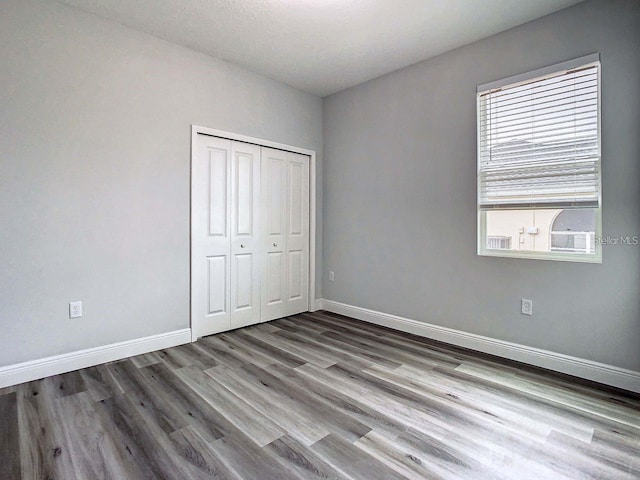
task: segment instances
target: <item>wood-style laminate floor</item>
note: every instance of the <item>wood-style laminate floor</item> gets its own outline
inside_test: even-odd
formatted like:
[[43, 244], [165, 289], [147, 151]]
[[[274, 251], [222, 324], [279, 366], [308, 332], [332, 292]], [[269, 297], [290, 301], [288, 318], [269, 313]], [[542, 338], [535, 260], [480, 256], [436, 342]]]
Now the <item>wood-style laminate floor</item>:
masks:
[[327, 313], [301, 315], [206, 338], [197, 342], [0, 390], [0, 479], [70, 480], [75, 479], [336, 479], [640, 479], [640, 398], [526, 367]]

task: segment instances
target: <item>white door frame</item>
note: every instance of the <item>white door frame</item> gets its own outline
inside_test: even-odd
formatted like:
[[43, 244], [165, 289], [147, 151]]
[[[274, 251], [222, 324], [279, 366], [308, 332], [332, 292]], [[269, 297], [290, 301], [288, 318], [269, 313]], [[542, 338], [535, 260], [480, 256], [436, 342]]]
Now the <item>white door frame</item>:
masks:
[[316, 301], [315, 295], [316, 259], [316, 155], [315, 151], [262, 139], [200, 126], [191, 125], [191, 153], [190, 176], [191, 180], [190, 189], [190, 299], [190, 324], [192, 341], [196, 341], [193, 325], [192, 288], [191, 256], [192, 252], [191, 226], [193, 222], [194, 208], [194, 201], [192, 189], [193, 181], [193, 166], [196, 149], [197, 134], [203, 134], [278, 149], [310, 156], [310, 190], [310, 198], [309, 207], [310, 211], [309, 240], [309, 311], [315, 311]]

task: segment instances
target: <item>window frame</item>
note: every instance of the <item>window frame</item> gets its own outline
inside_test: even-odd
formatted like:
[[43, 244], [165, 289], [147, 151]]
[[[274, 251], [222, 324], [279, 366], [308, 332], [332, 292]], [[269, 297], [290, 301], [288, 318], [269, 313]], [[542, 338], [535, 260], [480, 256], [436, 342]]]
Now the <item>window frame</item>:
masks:
[[[599, 167], [598, 184], [598, 206], [595, 210], [595, 239], [602, 237], [602, 93], [602, 67], [599, 53], [592, 54], [498, 80], [477, 87], [476, 96], [476, 111], [477, 145], [476, 158], [477, 172], [477, 196], [476, 200], [477, 212], [477, 256], [516, 258], [602, 264], [602, 246], [600, 242], [595, 241], [595, 252], [591, 254], [560, 252], [544, 252], [495, 249], [486, 249], [487, 231], [486, 215], [489, 210], [481, 208], [480, 199], [481, 188], [480, 184], [481, 178], [480, 160], [481, 148], [481, 93], [491, 90], [507, 86], [511, 87], [556, 75], [563, 71], [571, 70], [591, 64], [597, 64], [597, 119]], [[503, 211], [508, 209], [495, 208], [496, 211]], [[517, 211], [529, 210], [524, 208]]]

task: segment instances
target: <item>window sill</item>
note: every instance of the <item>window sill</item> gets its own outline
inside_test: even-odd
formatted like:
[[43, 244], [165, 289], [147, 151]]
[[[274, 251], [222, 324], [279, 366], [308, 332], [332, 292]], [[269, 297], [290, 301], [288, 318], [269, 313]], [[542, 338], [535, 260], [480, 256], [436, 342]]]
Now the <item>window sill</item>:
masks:
[[495, 250], [481, 249], [477, 251], [479, 256], [497, 257], [526, 259], [545, 260], [570, 262], [583, 263], [589, 263], [602, 264], [602, 257], [601, 253], [589, 254], [571, 254], [561, 253], [539, 252], [524, 251], [502, 250]]

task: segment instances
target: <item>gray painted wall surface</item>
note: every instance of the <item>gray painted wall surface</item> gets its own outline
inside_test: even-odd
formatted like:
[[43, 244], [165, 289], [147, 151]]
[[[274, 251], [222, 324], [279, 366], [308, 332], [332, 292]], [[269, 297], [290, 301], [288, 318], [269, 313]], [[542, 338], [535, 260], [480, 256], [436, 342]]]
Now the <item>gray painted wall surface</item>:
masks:
[[[54, 2], [4, 0], [0, 10], [0, 366], [189, 327], [189, 220], [190, 124], [196, 124], [316, 150], [321, 160], [322, 132], [322, 99], [241, 69]], [[68, 320], [68, 301], [83, 300], [84, 318]], [[321, 261], [322, 244], [318, 243], [318, 266]]]
[[[640, 246], [605, 246], [603, 265], [482, 257], [476, 256], [476, 127], [475, 86], [595, 52], [602, 54], [603, 235], [639, 235], [640, 227], [640, 1], [589, 1], [326, 98], [324, 102], [324, 298], [470, 332], [640, 371]], [[519, 314], [522, 297], [534, 300], [534, 317]], [[335, 282], [327, 281], [329, 269], [335, 271]]]

